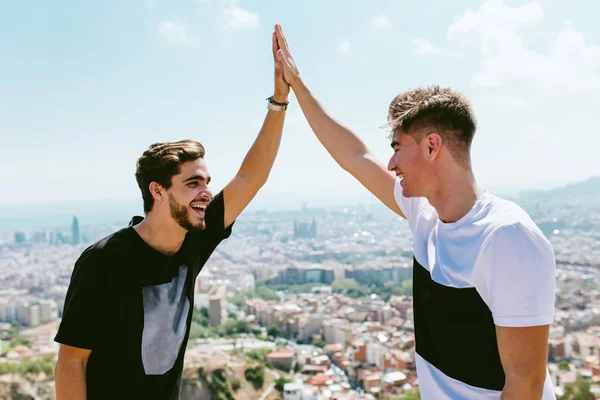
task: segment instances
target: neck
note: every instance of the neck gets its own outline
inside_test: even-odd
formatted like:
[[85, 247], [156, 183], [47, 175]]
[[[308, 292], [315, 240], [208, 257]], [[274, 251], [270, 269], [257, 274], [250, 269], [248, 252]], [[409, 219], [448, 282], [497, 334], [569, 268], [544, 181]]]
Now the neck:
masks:
[[141, 238], [150, 246], [156, 250], [166, 255], [173, 255], [180, 249], [184, 241], [187, 231], [171, 219], [160, 218], [152, 213], [148, 213], [142, 222], [134, 226], [134, 228]]
[[447, 223], [455, 222], [467, 214], [482, 196], [484, 191], [479, 188], [474, 177], [472, 170], [465, 170], [461, 167], [457, 165], [452, 168], [447, 169], [443, 175], [440, 175], [440, 180], [434, 192], [427, 196], [429, 202], [436, 210], [441, 221]]

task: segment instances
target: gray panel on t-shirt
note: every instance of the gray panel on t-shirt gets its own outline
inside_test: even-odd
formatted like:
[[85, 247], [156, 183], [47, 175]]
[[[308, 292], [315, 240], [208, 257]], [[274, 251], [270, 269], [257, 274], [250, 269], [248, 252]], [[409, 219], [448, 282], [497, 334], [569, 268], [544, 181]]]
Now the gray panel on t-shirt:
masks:
[[142, 361], [146, 375], [162, 375], [173, 367], [177, 358], [186, 333], [186, 324], [190, 306], [190, 302], [185, 293], [185, 284], [188, 267], [183, 265], [179, 267], [178, 276], [174, 277], [172, 281], [164, 284], [142, 288], [144, 311], [144, 325], [142, 339]]

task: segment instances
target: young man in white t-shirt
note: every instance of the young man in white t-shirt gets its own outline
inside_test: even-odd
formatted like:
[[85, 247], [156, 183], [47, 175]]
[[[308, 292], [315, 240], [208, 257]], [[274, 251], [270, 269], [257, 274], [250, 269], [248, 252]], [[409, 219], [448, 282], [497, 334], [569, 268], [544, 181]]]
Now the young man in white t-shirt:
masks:
[[283, 65], [285, 79], [293, 89], [304, 114], [316, 136], [341, 167], [350, 173], [394, 212], [407, 219], [414, 238], [414, 271], [413, 284], [417, 371], [422, 399], [556, 399], [546, 365], [549, 327], [553, 320], [555, 289], [555, 261], [551, 245], [528, 215], [517, 205], [486, 192], [478, 187], [471, 167], [470, 148], [476, 128], [476, 122], [468, 100], [453, 90], [436, 86], [413, 89], [400, 94], [390, 104], [388, 119], [392, 132], [393, 155], [387, 167], [381, 164], [357, 136], [330, 117], [302, 81], [280, 26], [275, 27], [278, 42], [277, 58]]

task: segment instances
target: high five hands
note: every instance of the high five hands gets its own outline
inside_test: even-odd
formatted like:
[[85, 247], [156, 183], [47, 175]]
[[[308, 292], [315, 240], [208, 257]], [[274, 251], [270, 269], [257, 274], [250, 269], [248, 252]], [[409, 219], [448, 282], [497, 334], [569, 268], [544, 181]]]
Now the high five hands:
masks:
[[[298, 69], [290, 53], [289, 47], [280, 24], [277, 24], [273, 33], [273, 50], [276, 63], [276, 74], [282, 72], [282, 76], [286, 83], [293, 87], [299, 82], [300, 78]], [[278, 68], [282, 68], [282, 71], [279, 71]], [[289, 86], [287, 91], [289, 92]]]
[[275, 70], [274, 74], [275, 86], [273, 99], [277, 102], [282, 103], [286, 102], [290, 91], [290, 87], [289, 82], [284, 77], [284, 70], [283, 63], [277, 59], [277, 52], [280, 51], [279, 48], [278, 39], [275, 32], [273, 32], [272, 39], [272, 44], [273, 58], [275, 65]]

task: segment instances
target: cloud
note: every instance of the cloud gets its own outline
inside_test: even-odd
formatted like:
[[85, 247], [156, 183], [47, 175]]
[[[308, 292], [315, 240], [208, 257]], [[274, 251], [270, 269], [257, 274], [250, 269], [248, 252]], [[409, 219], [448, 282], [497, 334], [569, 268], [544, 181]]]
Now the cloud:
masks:
[[237, 5], [238, 0], [224, 0], [223, 3], [224, 6], [222, 11], [226, 18], [226, 22], [223, 23], [222, 28], [230, 30], [252, 29], [260, 27], [260, 17], [255, 13], [242, 8]]
[[161, 22], [158, 27], [158, 31], [161, 37], [169, 44], [173, 46], [180, 46], [186, 44], [189, 40], [189, 38], [186, 27], [184, 25], [181, 21], [171, 20], [167, 20]]
[[342, 41], [338, 43], [338, 51], [343, 55], [349, 55], [351, 52], [352, 51], [350, 42], [346, 40], [342, 40]]
[[[467, 11], [456, 17], [447, 30], [448, 47], [443, 50], [451, 56], [459, 55], [464, 73], [471, 76], [471, 92], [474, 103], [482, 103], [483, 124], [488, 132], [493, 132], [497, 135], [494, 148], [506, 147], [495, 152], [498, 161], [512, 159], [495, 179], [501, 181], [510, 175], [515, 182], [551, 181], [555, 184], [585, 178], [591, 174], [600, 173], [595, 152], [600, 144], [600, 138], [594, 134], [597, 94], [600, 89], [600, 45], [593, 43], [568, 19], [552, 27], [553, 21], [546, 21], [542, 2], [532, 1], [516, 6], [510, 6], [501, 0], [487, 0], [477, 9]], [[487, 175], [492, 176], [497, 173], [489, 170]], [[583, 147], [579, 138], [585, 141]]]
[[372, 23], [373, 25], [376, 29], [385, 30], [390, 30], [392, 29], [392, 25], [389, 19], [386, 15], [382, 14], [380, 14], [372, 19]]
[[428, 41], [426, 40], [418, 39], [413, 41], [415, 45], [415, 50], [414, 54], [421, 56], [423, 56], [435, 54], [440, 53], [441, 50], [437, 47], [432, 44]]
[[543, 92], [554, 96], [558, 93], [569, 94], [600, 89], [600, 81], [597, 77], [600, 66], [600, 47], [587, 44], [582, 33], [577, 31], [571, 21], [566, 21], [563, 28], [547, 47], [550, 51], [543, 52], [533, 49], [531, 45], [531, 29], [540, 25], [545, 14], [540, 3], [534, 2], [513, 8], [505, 6], [501, 0], [491, 0], [484, 3], [479, 10], [466, 12], [457, 18], [449, 28], [447, 34], [450, 43], [456, 46], [477, 46], [481, 56], [481, 66], [474, 76], [473, 82], [480, 87], [519, 89], [527, 88]]

